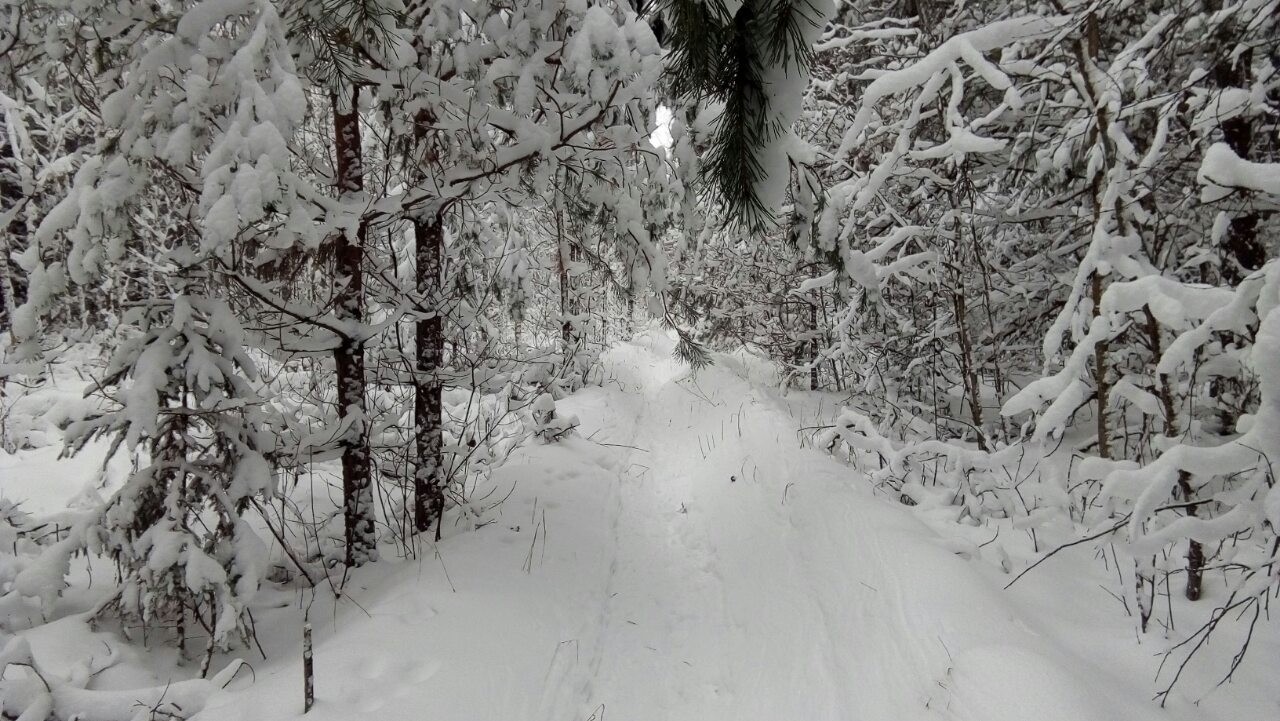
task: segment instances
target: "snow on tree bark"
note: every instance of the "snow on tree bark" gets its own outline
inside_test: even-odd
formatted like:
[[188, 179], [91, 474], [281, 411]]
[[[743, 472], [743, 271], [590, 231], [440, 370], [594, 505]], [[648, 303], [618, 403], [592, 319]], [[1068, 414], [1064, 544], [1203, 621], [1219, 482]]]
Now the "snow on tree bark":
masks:
[[429, 212], [427, 218], [417, 217], [413, 221], [416, 262], [415, 268], [417, 298], [423, 307], [415, 324], [414, 411], [414, 513], [415, 531], [425, 533], [434, 525], [436, 541], [440, 539], [447, 479], [443, 461], [443, 417], [441, 372], [444, 360], [444, 301], [442, 288], [444, 244], [443, 218], [440, 211]]
[[[346, 565], [355, 566], [377, 559], [377, 536], [367, 409], [366, 402], [364, 304], [364, 254], [367, 226], [362, 218], [353, 234], [350, 228], [341, 229], [334, 240], [336, 297], [334, 303], [335, 315], [344, 328], [334, 352], [339, 423], [342, 427], [341, 450], [345, 554]], [[348, 104], [335, 95], [332, 99], [337, 188], [340, 200], [349, 203], [362, 203], [364, 186], [359, 109], [360, 90], [356, 87]]]
[[[22, 186], [15, 148], [7, 133], [0, 127], [0, 220], [6, 221], [0, 229], [0, 290], [0, 333], [13, 332], [13, 313], [25, 300], [25, 274], [16, 273], [10, 258], [24, 252], [27, 246], [27, 226], [23, 207], [26, 202], [26, 194]], [[0, 391], [4, 388], [0, 380]]]

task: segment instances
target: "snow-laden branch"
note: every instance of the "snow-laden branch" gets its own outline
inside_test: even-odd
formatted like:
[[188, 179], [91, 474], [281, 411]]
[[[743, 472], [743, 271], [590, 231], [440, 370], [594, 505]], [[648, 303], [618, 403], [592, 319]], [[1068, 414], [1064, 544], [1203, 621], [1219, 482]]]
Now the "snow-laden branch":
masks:
[[1266, 163], [1254, 162], [1240, 158], [1226, 143], [1219, 142], [1212, 145], [1207, 149], [1197, 174], [1197, 180], [1203, 185], [1202, 198], [1203, 202], [1213, 202], [1229, 195], [1235, 190], [1247, 190], [1280, 196], [1280, 163]]
[[1012, 108], [1021, 105], [1016, 90], [1007, 75], [995, 65], [985, 59], [982, 54], [1012, 44], [1051, 35], [1070, 23], [1074, 19], [1069, 16], [1054, 16], [1048, 17], [1026, 16], [995, 22], [981, 28], [954, 36], [919, 60], [904, 68], [879, 75], [863, 92], [861, 103], [852, 123], [846, 132], [837, 155], [842, 157], [852, 149], [869, 126], [878, 103], [885, 98], [907, 92], [918, 87], [928, 87], [931, 78], [946, 72], [950, 66], [961, 60], [968, 64], [994, 88], [1006, 92], [1006, 101]]

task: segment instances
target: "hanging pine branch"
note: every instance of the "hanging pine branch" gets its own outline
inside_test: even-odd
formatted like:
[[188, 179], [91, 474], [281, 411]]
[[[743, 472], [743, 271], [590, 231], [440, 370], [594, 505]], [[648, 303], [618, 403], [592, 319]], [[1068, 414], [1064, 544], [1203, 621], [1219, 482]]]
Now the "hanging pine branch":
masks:
[[672, 93], [685, 105], [710, 111], [714, 116], [710, 143], [701, 167], [701, 177], [710, 196], [727, 207], [726, 219], [756, 232], [771, 226], [791, 164], [785, 146], [813, 56], [812, 44], [831, 11], [825, 0], [750, 0], [735, 7], [725, 1], [671, 0], [665, 9], [670, 27], [668, 76]]

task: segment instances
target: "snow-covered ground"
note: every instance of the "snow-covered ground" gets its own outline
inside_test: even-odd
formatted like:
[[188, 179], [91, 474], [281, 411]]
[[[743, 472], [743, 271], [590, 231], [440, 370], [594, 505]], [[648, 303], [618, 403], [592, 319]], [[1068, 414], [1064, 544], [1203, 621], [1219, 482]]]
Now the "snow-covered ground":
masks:
[[[579, 435], [520, 449], [491, 479], [498, 495], [511, 494], [479, 529], [449, 528], [444, 541], [412, 561], [386, 561], [357, 570], [336, 602], [331, 591], [269, 591], [255, 616], [263, 652], [242, 649], [254, 672], [241, 674], [196, 717], [209, 721], [302, 718], [301, 635], [305, 610], [315, 630], [316, 706], [305, 718], [458, 721], [848, 720], [954, 719], [978, 721], [1280, 719], [1280, 695], [1265, 679], [1280, 653], [1273, 631], [1261, 636], [1236, 682], [1209, 694], [1213, 680], [1188, 682], [1163, 709], [1151, 701], [1160, 642], [1153, 633], [1139, 645], [1131, 623], [1090, 576], [1106, 573], [1087, 557], [1054, 559], [1005, 592], [1009, 576], [924, 523], [911, 509], [873, 492], [851, 468], [799, 444], [798, 428], [818, 415], [819, 396], [779, 397], [764, 366], [745, 355], [724, 358], [696, 375], [670, 357], [670, 340], [656, 333], [614, 348], [604, 356], [606, 381], [558, 404], [581, 419]], [[68, 637], [111, 645], [72, 616], [29, 633], [34, 651], [53, 667], [69, 665]], [[163, 664], [151, 658], [151, 679], [120, 673], [99, 683], [147, 685], [159, 679]], [[52, 460], [32, 452], [28, 469], [53, 479]], [[3, 467], [6, 493], [16, 469], [12, 457]]]

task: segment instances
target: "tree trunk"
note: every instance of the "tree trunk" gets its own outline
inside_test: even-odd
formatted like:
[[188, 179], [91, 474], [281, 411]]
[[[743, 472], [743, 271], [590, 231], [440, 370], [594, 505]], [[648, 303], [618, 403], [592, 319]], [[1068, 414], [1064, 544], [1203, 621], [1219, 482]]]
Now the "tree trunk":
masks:
[[[1111, 458], [1108, 417], [1108, 410], [1110, 388], [1107, 373], [1107, 356], [1109, 344], [1105, 341], [1098, 341], [1094, 349], [1094, 369], [1098, 415], [1096, 423], [1098, 454], [1101, 458], [1107, 459]], [[1091, 298], [1093, 302], [1093, 314], [1096, 318], [1100, 313], [1101, 299], [1103, 292], [1102, 276], [1095, 271], [1091, 277]]]
[[[1116, 152], [1109, 135], [1109, 119], [1098, 88], [1095, 84], [1096, 75], [1101, 74], [1096, 65], [1100, 47], [1100, 32], [1096, 14], [1092, 11], [1087, 14], [1082, 39], [1076, 40], [1075, 47], [1078, 64], [1094, 109], [1096, 127], [1093, 131], [1096, 135], [1094, 141], [1102, 146], [1107, 169], [1117, 161]], [[1108, 408], [1110, 390], [1107, 362], [1109, 343], [1100, 340], [1094, 347], [1093, 368], [1098, 412], [1096, 423], [1098, 454], [1103, 459], [1111, 458], [1108, 417]], [[1091, 181], [1092, 215], [1092, 231], [1096, 233], [1098, 228], [1104, 221], [1104, 215], [1109, 209], [1103, 207], [1102, 168], [1095, 171]], [[1090, 278], [1090, 295], [1092, 303], [1092, 317], [1097, 318], [1101, 313], [1101, 299], [1104, 291], [1102, 275], [1095, 269]], [[1123, 233], [1123, 222], [1117, 201], [1114, 218]]]
[[[1199, 600], [1201, 593], [1204, 558], [1203, 547], [1198, 541], [1190, 540], [1187, 558], [1187, 579], [1184, 596], [1189, 600]], [[1164, 416], [1164, 435], [1171, 438], [1177, 436], [1180, 432], [1172, 383], [1167, 374], [1160, 374], [1158, 386], [1159, 396]], [[1158, 360], [1163, 354], [1162, 342], [1158, 323], [1149, 307], [1144, 307], [1145, 329], [1154, 359]], [[1192, 475], [1185, 471], [1179, 471], [1177, 483], [1182, 500], [1189, 503], [1194, 500], [1194, 490], [1192, 486]], [[1185, 510], [1188, 517], [1197, 517], [1196, 506], [1188, 506]]]
[[952, 298], [955, 321], [960, 352], [961, 373], [970, 408], [970, 415], [976, 431], [976, 442], [982, 451], [989, 450], [986, 440], [981, 395], [980, 377], [974, 361], [971, 338], [967, 323], [967, 302], [963, 281], [957, 271], [953, 278]]
[[308, 713], [314, 705], [314, 670], [312, 636], [312, 628], [308, 618], [303, 624], [303, 665], [304, 687], [304, 714]]
[[[15, 150], [9, 140], [7, 132], [0, 131], [0, 215], [11, 215], [7, 228], [0, 230], [0, 336], [8, 330], [10, 345], [16, 346], [20, 341], [13, 329], [13, 312], [22, 301], [18, 294], [26, 295], [20, 285], [24, 280], [24, 274], [14, 272], [10, 262], [11, 255], [26, 249], [26, 223], [19, 206], [25, 201], [18, 170], [18, 162]], [[10, 437], [7, 425], [7, 414], [0, 414], [0, 450], [11, 452], [16, 451], [16, 440]], [[5, 402], [6, 376], [0, 374], [0, 403]]]
[[[1266, 261], [1266, 249], [1258, 236], [1259, 214], [1255, 211], [1233, 212], [1219, 251], [1221, 281], [1234, 287], [1251, 273], [1261, 267]], [[1220, 427], [1218, 432], [1225, 435], [1234, 432], [1240, 410], [1245, 405], [1244, 390], [1241, 383], [1233, 379], [1219, 378], [1212, 382], [1211, 393], [1220, 403], [1217, 414]], [[1213, 69], [1213, 79], [1219, 88], [1248, 88], [1251, 82], [1251, 50], [1247, 49], [1236, 58], [1226, 55], [1216, 62]], [[1236, 155], [1245, 160], [1249, 159], [1253, 138], [1252, 119], [1244, 114], [1221, 122], [1223, 139]], [[1232, 25], [1228, 24], [1219, 39], [1221, 48], [1233, 47]], [[1223, 340], [1229, 342], [1234, 339], [1228, 333]]]
[[[22, 187], [16, 150], [10, 142], [7, 133], [0, 132], [0, 216], [10, 215], [7, 225], [0, 234], [0, 334], [7, 330], [12, 332], [13, 312], [25, 299], [24, 275], [13, 270], [10, 257], [27, 249], [27, 225], [21, 207], [24, 202], [24, 192]], [[11, 341], [15, 343], [20, 339], [11, 336]]]
[[[1223, 280], [1230, 285], [1237, 285], [1251, 272], [1261, 267], [1266, 260], [1266, 250], [1258, 238], [1257, 228], [1259, 220], [1258, 214], [1252, 211], [1234, 214], [1221, 247], [1221, 269]], [[1237, 57], [1232, 58], [1229, 53], [1218, 59], [1213, 68], [1214, 83], [1220, 88], [1248, 88], [1250, 84], [1252, 50], [1247, 48]], [[1249, 159], [1253, 136], [1252, 118], [1243, 114], [1221, 122], [1223, 139], [1236, 155], [1243, 159]], [[1233, 46], [1232, 25], [1227, 25], [1220, 47], [1229, 48]]]
[[[362, 219], [354, 239], [345, 230], [338, 235], [335, 245], [335, 269], [337, 288], [334, 311], [343, 326], [344, 333], [335, 352], [336, 378], [339, 422], [345, 429], [341, 439], [344, 523], [347, 565], [355, 566], [377, 559], [376, 522], [373, 497], [368, 420], [366, 410], [363, 323], [363, 273], [362, 264], [367, 228]], [[343, 110], [337, 97], [333, 97], [336, 162], [336, 183], [340, 198], [349, 203], [358, 202], [363, 190], [363, 170], [358, 108], [359, 88], [352, 91], [351, 108]]]
[[415, 218], [414, 225], [416, 264], [416, 287], [419, 303], [423, 304], [415, 328], [416, 342], [414, 384], [415, 393], [414, 420], [415, 467], [414, 476], [415, 530], [420, 533], [426, 532], [434, 525], [436, 529], [435, 540], [440, 540], [446, 480], [443, 464], [442, 405], [442, 386], [440, 375], [444, 352], [444, 329], [442, 307], [443, 216], [437, 210], [427, 218]]
[[[416, 533], [426, 533], [435, 525], [435, 541], [440, 541], [447, 480], [443, 451], [443, 385], [440, 374], [444, 365], [444, 264], [445, 256], [444, 237], [445, 207], [438, 206], [418, 213], [413, 219], [415, 250], [415, 288], [418, 315], [415, 323], [414, 390], [414, 528]], [[405, 162], [416, 177], [421, 181], [440, 163], [439, 148], [433, 127], [436, 119], [430, 109], [422, 109], [414, 117], [413, 142]], [[518, 321], [516, 327], [517, 354], [520, 342]]]
[[810, 390], [815, 392], [819, 387], [819, 366], [818, 362], [819, 352], [818, 304], [812, 301], [809, 308], [810, 312], [809, 317], [811, 337], [809, 342]]
[[564, 207], [562, 203], [557, 209], [556, 225], [558, 248], [561, 314], [562, 318], [562, 342], [566, 368], [571, 364], [578, 349], [578, 345], [582, 335], [578, 317], [582, 310], [581, 300], [573, 274], [577, 264], [582, 260], [582, 249], [568, 236], [562, 218]]
[[572, 324], [568, 318], [569, 312], [570, 281], [568, 270], [568, 252], [565, 241], [561, 209], [558, 204], [553, 210], [556, 214], [555, 220], [557, 239], [557, 266], [559, 285], [561, 324], [562, 348], [566, 363], [570, 349], [570, 338], [572, 331]]
[[625, 340], [630, 340], [635, 332], [635, 290], [633, 288], [628, 291], [626, 298], [626, 305]]

